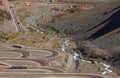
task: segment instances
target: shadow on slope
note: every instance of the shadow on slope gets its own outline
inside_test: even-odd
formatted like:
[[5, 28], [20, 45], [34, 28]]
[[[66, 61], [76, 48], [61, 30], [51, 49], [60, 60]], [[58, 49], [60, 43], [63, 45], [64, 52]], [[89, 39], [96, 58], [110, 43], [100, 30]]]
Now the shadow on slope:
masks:
[[116, 7], [118, 8], [115, 8], [112, 10], [108, 12], [106, 12], [102, 15], [107, 15], [107, 14], [112, 12], [116, 10], [119, 10], [117, 11], [110, 17], [96, 26], [95, 26], [92, 28], [86, 31], [87, 32], [91, 31], [91, 30], [96, 28], [101, 25], [107, 22], [108, 22], [105, 26], [90, 36], [88, 39], [93, 40], [97, 38], [110, 32], [120, 27], [120, 20], [119, 22], [120, 18], [120, 10], [117, 9], [120, 9], [120, 6]]

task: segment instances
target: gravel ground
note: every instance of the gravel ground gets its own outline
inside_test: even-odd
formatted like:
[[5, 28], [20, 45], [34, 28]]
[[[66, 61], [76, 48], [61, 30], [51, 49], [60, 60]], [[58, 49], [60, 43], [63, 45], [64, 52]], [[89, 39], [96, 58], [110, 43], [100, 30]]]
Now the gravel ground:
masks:
[[[24, 23], [27, 25], [28, 24], [32, 26], [38, 26], [35, 24], [41, 23], [42, 25], [43, 22], [47, 22], [45, 21], [52, 18], [52, 17], [57, 15], [61, 13], [60, 10], [64, 8], [64, 7], [68, 7], [68, 5], [64, 5], [62, 6], [58, 5], [57, 7], [57, 5], [42, 3], [38, 3], [34, 2], [31, 6], [26, 6], [22, 3], [18, 5], [14, 5], [17, 6], [15, 8], [17, 12], [19, 17], [20, 17], [21, 20], [24, 20]], [[28, 16], [27, 18], [23, 18], [25, 17], [21, 14], [24, 13], [26, 11], [29, 10], [30, 14], [31, 12], [30, 16]], [[22, 9], [25, 9], [25, 11], [21, 12]], [[52, 10], [55, 9], [57, 10]]]

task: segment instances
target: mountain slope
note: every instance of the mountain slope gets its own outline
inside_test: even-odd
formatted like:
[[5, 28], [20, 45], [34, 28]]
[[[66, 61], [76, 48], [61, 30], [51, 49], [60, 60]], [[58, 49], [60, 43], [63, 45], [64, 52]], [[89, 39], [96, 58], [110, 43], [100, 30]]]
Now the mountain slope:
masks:
[[8, 14], [10, 13], [4, 10], [1, 10], [0, 8], [0, 23], [1, 23], [5, 20], [10, 20], [11, 18], [10, 14]]

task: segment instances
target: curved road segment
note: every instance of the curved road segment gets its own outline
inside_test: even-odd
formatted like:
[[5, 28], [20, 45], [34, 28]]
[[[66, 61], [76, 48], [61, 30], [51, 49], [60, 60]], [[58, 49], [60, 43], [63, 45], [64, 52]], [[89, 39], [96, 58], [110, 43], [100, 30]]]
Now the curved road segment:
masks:
[[[107, 78], [102, 76], [91, 74], [67, 74], [67, 71], [61, 67], [57, 65], [55, 65], [48, 60], [48, 59], [53, 58], [57, 58], [60, 54], [61, 53], [53, 50], [45, 49], [39, 49], [41, 50], [35, 49], [29, 49], [17, 48], [13, 47], [10, 45], [0, 42], [2, 47], [5, 47], [2, 49], [0, 49], [0, 77], [5, 78]], [[16, 28], [18, 32], [22, 32], [23, 33], [24, 31], [24, 35], [18, 38], [20, 38], [25, 37], [27, 33], [27, 28], [26, 30], [25, 26], [22, 26], [15, 15], [13, 7], [9, 6], [9, 4], [7, 0], [2, 0], [7, 4], [5, 4], [9, 10], [11, 14], [13, 21], [15, 24]], [[61, 74], [54, 74], [56, 73], [63, 73]]]

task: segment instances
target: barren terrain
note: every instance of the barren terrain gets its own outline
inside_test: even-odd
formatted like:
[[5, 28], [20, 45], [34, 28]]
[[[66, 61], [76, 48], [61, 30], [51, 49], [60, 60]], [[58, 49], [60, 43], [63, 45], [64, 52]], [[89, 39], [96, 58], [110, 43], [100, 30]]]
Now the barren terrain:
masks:
[[[3, 5], [0, 5], [0, 43], [0, 66], [1, 70], [0, 71], [0, 75], [4, 78], [11, 76], [11, 78], [18, 77], [22, 76], [26, 78], [31, 76], [32, 77], [48, 78], [53, 78], [53, 76], [56, 78], [67, 78], [65, 77], [72, 78], [104, 78], [111, 77], [116, 78], [120, 75], [119, 70], [120, 72], [120, 60], [119, 55], [120, 57], [119, 39], [120, 41], [119, 32], [119, 25], [120, 25], [119, 21], [120, 0], [113, 0], [109, 2], [92, 2], [88, 3], [62, 2], [49, 3], [43, 0], [37, 1], [39, 0], [29, 0], [33, 3], [29, 6], [26, 6], [23, 0], [19, 1], [19, 0], [13, 1], [15, 0], [11, 0]], [[5, 4], [10, 6], [4, 6]], [[46, 74], [51, 74], [49, 76]], [[4, 75], [7, 74], [7, 76]]]

